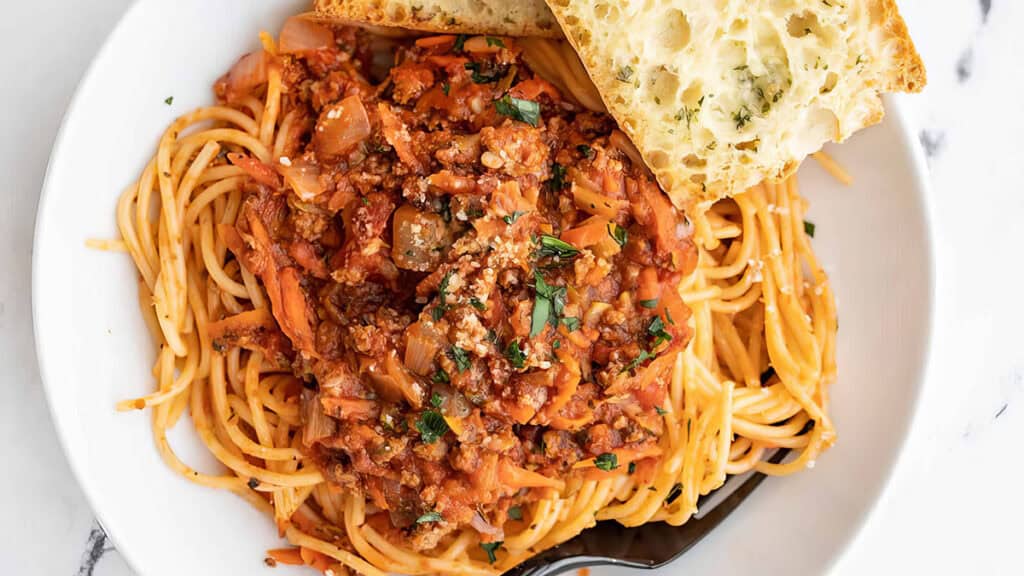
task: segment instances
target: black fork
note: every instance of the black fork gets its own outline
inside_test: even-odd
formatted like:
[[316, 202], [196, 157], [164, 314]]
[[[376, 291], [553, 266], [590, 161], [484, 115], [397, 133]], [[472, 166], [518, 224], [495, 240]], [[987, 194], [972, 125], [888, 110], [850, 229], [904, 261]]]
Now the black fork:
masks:
[[[698, 500], [698, 515], [679, 527], [660, 522], [649, 523], [637, 527], [627, 528], [613, 521], [604, 521], [562, 544], [545, 551], [504, 573], [503, 576], [553, 576], [570, 570], [594, 566], [605, 565], [644, 569], [656, 569], [676, 559], [695, 545], [715, 528], [749, 496], [765, 478], [764, 474], [755, 472], [732, 477], [719, 489]], [[790, 450], [780, 450], [768, 460], [774, 463], [782, 462]]]

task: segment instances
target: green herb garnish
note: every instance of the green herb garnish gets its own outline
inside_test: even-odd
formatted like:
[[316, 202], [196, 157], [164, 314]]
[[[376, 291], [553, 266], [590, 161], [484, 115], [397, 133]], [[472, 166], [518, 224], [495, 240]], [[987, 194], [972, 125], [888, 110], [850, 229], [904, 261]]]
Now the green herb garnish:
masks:
[[449, 358], [455, 363], [459, 373], [461, 374], [471, 367], [471, 361], [469, 357], [468, 352], [458, 347], [451, 347], [448, 352]]
[[520, 369], [525, 368], [526, 356], [522, 351], [519, 345], [518, 341], [513, 341], [508, 344], [504, 352], [504, 355], [515, 368]]
[[665, 500], [665, 505], [670, 505], [681, 496], [683, 487], [681, 483], [676, 483], [670, 490]]
[[450, 381], [449, 375], [442, 369], [438, 369], [432, 377], [432, 381], [436, 383], [449, 383]]
[[546, 256], [557, 257], [563, 259], [570, 259], [579, 255], [580, 251], [572, 245], [553, 236], [544, 234], [540, 238], [540, 248], [538, 252], [539, 256]]
[[432, 309], [431, 314], [432, 317], [435, 322], [440, 320], [449, 308], [446, 302], [449, 282], [452, 272], [448, 270], [445, 274], [439, 284], [438, 291], [438, 304]]
[[494, 101], [496, 111], [500, 114], [528, 124], [533, 127], [538, 127], [540, 118], [540, 105], [536, 102], [512, 97], [507, 94], [501, 98]]
[[464, 51], [464, 44], [468, 37], [467, 35], [463, 34], [459, 34], [456, 38], [453, 48], [453, 52], [460, 52]]
[[639, 302], [640, 306], [649, 309], [653, 309], [657, 307], [658, 303], [658, 299], [648, 299], [646, 300], [640, 300]]
[[427, 444], [431, 444], [435, 442], [445, 434], [450, 429], [440, 412], [429, 410], [422, 413], [415, 423], [415, 427], [419, 431], [422, 441]]
[[487, 553], [489, 563], [493, 564], [496, 560], [495, 551], [501, 547], [504, 541], [495, 541], [497, 542], [480, 543], [480, 547]]
[[488, 72], [482, 71], [482, 65], [478, 62], [468, 62], [463, 66], [466, 70], [471, 71], [471, 78], [474, 83], [481, 84], [496, 82], [502, 75], [502, 71], [495, 69]]
[[536, 296], [531, 321], [531, 338], [543, 332], [545, 324], [549, 323], [556, 328], [565, 303], [566, 291], [565, 286], [552, 286], [546, 283], [540, 273], [535, 271], [535, 288]]
[[434, 392], [431, 396], [430, 401], [431, 405], [437, 408], [441, 408], [443, 402], [443, 398], [439, 393]]
[[488, 36], [485, 39], [488, 46], [496, 46], [501, 48], [505, 48], [504, 42], [500, 38]]
[[523, 211], [515, 211], [510, 214], [503, 217], [503, 220], [506, 224], [511, 225], [515, 223], [525, 212]]
[[620, 371], [620, 373], [628, 372], [636, 368], [641, 364], [655, 356], [646, 350], [641, 350], [640, 354], [635, 358]]
[[450, 83], [447, 82], [443, 82], [441, 87], [444, 95], [447, 96], [449, 95], [451, 87]]
[[557, 163], [553, 163], [551, 167], [552, 177], [546, 182], [552, 190], [559, 191], [565, 188], [567, 184], [566, 178], [566, 168]]
[[591, 147], [585, 144], [577, 145], [577, 149], [585, 158], [591, 158], [593, 155], [593, 151]]
[[416, 519], [416, 524], [421, 524], [428, 523], [439, 522], [443, 520], [442, 514], [436, 511], [432, 511], [424, 514], [420, 516]]
[[575, 331], [579, 329], [580, 323], [579, 318], [573, 317], [565, 317], [561, 318], [560, 322], [570, 333]]
[[816, 226], [813, 222], [806, 220], [804, 222], [804, 230], [807, 236], [814, 238], [815, 234]]
[[752, 116], [750, 110], [744, 105], [734, 113], [732, 118], [735, 123], [737, 129], [741, 129], [752, 120]]
[[173, 103], [174, 96], [168, 96], [164, 101], [165, 104], [169, 106], [170, 105]]
[[636, 462], [630, 462], [627, 469], [627, 474], [631, 475], [635, 473], [637, 467]]
[[602, 453], [594, 459], [595, 466], [599, 469], [605, 471], [610, 471], [618, 468], [618, 463], [617, 456], [613, 453]]
[[658, 347], [661, 343], [671, 341], [672, 337], [665, 329], [665, 324], [660, 316], [655, 316], [651, 321], [648, 327], [647, 331], [650, 336], [654, 338], [652, 349]]
[[486, 311], [487, 309], [486, 305], [482, 303], [479, 299], [475, 297], [470, 297], [470, 304], [476, 309], [480, 311]]
[[616, 76], [616, 79], [621, 82], [628, 83], [633, 78], [634, 70], [631, 66], [627, 65], [620, 68]]
[[522, 511], [520, 506], [511, 506], [508, 511], [508, 517], [513, 520], [522, 520], [523, 516]]
[[663, 408], [659, 406], [655, 406], [655, 410], [658, 415], [664, 415], [668, 413], [668, 411]]
[[628, 232], [625, 228], [621, 227], [611, 221], [608, 225], [608, 232], [610, 237], [621, 247], [625, 247], [628, 241]]

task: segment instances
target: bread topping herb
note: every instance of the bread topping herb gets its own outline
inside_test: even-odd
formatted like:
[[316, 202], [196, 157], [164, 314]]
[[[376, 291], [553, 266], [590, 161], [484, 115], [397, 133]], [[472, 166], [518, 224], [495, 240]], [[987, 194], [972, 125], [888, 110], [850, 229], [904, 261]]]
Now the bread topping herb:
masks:
[[500, 114], [528, 124], [533, 127], [538, 127], [540, 118], [540, 105], [536, 102], [512, 97], [506, 93], [502, 98], [494, 101], [496, 111]]
[[616, 80], [621, 82], [628, 83], [631, 81], [634, 74], [634, 70], [630, 65], [626, 65], [620, 68], [616, 76]]
[[737, 129], [741, 129], [752, 120], [752, 116], [750, 110], [744, 105], [735, 112], [732, 117]]

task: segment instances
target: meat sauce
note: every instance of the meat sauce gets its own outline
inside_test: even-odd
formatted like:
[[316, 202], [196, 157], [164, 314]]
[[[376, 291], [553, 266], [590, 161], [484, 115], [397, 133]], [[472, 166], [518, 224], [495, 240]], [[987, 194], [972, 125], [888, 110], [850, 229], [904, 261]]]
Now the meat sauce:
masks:
[[[265, 286], [273, 316], [253, 312], [254, 333], [241, 318], [236, 329], [214, 333], [217, 346], [239, 345], [260, 352], [305, 380], [303, 447], [332, 484], [364, 494], [371, 503], [369, 521], [390, 536], [430, 550], [449, 532], [470, 524], [487, 541], [502, 540], [504, 523], [521, 519], [524, 504], [561, 488], [572, 475], [595, 478], [650, 469], [664, 425], [661, 415], [674, 354], [689, 341], [688, 311], [675, 289], [697, 260], [684, 215], [673, 207], [643, 167], [630, 162], [630, 145], [609, 116], [582, 110], [524, 64], [514, 39], [452, 36], [386, 40], [354, 28], [321, 29], [334, 37], [328, 45], [265, 58], [264, 67], [276, 67], [282, 79], [278, 156], [267, 164], [239, 150], [226, 159], [250, 174], [237, 224], [217, 230], [236, 259]], [[263, 85], [246, 87], [232, 70], [214, 88], [222, 103], [242, 109], [247, 95], [263, 96]]]

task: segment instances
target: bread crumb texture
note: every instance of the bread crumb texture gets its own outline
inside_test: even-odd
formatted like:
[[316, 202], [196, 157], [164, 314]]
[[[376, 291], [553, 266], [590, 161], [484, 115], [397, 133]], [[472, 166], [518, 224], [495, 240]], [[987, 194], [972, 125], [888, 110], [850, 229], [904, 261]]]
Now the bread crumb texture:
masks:
[[781, 179], [792, 173], [803, 159], [829, 141], [843, 141], [858, 130], [881, 121], [884, 112], [879, 94], [891, 91], [919, 91], [926, 82], [925, 71], [893, 0], [548, 0], [549, 5], [598, 88], [610, 112], [641, 151], [644, 159], [675, 203], [681, 207], [708, 202], [749, 187], [766, 178]]
[[515, 1], [511, 0], [314, 0], [315, 17], [338, 22], [354, 22], [379, 26], [396, 27], [440, 33], [488, 34], [510, 36], [529, 36], [560, 37], [561, 33], [553, 16], [542, 0]]

